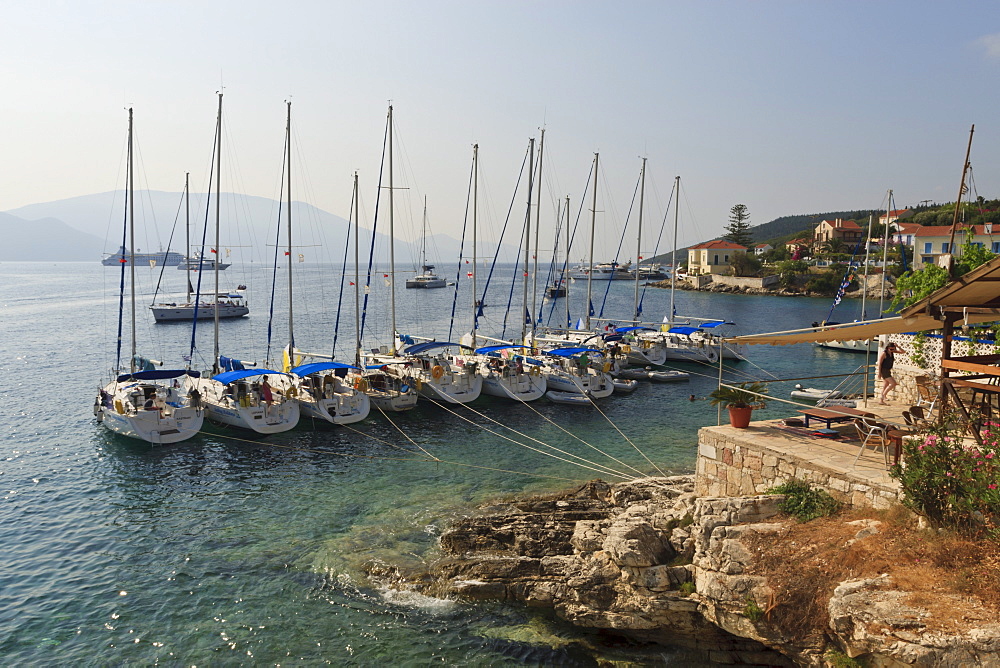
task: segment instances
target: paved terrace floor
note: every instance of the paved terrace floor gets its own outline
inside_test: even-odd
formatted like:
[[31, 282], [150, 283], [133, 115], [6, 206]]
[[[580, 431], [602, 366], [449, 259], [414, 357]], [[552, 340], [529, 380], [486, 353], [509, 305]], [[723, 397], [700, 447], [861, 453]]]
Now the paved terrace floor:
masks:
[[[745, 429], [735, 429], [727, 424], [709, 428], [716, 430], [730, 439], [746, 443], [751, 448], [764, 451], [769, 450], [785, 459], [797, 460], [814, 468], [820, 468], [844, 478], [884, 489], [899, 490], [898, 482], [889, 476], [882, 450], [874, 450], [876, 439], [871, 440], [855, 466], [854, 462], [862, 443], [853, 423], [833, 424], [832, 428], [842, 435], [840, 439], [813, 436], [810, 432], [817, 428], [825, 428], [824, 424], [815, 422], [807, 429], [803, 427], [788, 427], [779, 419], [753, 422]], [[881, 405], [876, 401], [869, 401], [867, 406], [859, 405], [858, 409], [874, 414], [888, 423], [903, 425], [902, 412], [909, 406], [897, 405]], [[788, 417], [803, 418], [792, 406], [788, 406]], [[890, 463], [893, 450], [890, 446]]]

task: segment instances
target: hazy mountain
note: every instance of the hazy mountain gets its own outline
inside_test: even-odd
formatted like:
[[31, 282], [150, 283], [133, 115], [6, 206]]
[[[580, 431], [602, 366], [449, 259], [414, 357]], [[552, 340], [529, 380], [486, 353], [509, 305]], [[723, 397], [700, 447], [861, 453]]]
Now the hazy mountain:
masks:
[[103, 243], [102, 238], [74, 229], [61, 220], [49, 217], [29, 221], [9, 214], [0, 213], [0, 261], [83, 261], [100, 259]]
[[[77, 260], [99, 260], [103, 253], [114, 253], [121, 244], [125, 202], [121, 192], [107, 192], [24, 206], [6, 212], [4, 228], [16, 229], [18, 235], [4, 234], [8, 240], [0, 259]], [[221, 246], [229, 251], [228, 259], [261, 261], [273, 257], [279, 211], [283, 224], [286, 213], [283, 206], [272, 199], [223, 193], [220, 212]], [[185, 246], [185, 218], [182, 194], [157, 191], [137, 191], [135, 200], [136, 249], [148, 252], [169, 248], [183, 253]], [[325, 261], [341, 262], [348, 238], [349, 221], [303, 202], [294, 202], [292, 207], [296, 252]], [[209, 230], [206, 244], [214, 244], [214, 201], [209, 203], [205, 194], [192, 193], [190, 208], [192, 247], [200, 245], [208, 209]], [[428, 260], [440, 267], [452, 265], [459, 255], [460, 241], [442, 233], [427, 237]], [[419, 240], [410, 243], [400, 240], [397, 234], [396, 261], [402, 268], [419, 262]], [[388, 260], [388, 238], [380, 232], [376, 242], [376, 257], [380, 262]], [[361, 227], [361, 262], [367, 260], [371, 229]], [[492, 254], [495, 247], [480, 243], [480, 254]], [[283, 230], [279, 244], [286, 244]], [[379, 229], [388, 224], [380, 220]]]

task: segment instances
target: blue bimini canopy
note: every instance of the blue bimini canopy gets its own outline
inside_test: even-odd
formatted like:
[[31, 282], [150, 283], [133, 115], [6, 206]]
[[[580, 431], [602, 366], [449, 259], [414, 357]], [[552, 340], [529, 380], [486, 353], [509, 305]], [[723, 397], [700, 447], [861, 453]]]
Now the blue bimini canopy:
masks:
[[734, 325], [735, 323], [728, 322], [724, 321], [716, 321], [712, 322], [703, 323], [698, 327], [703, 328], [713, 328], [724, 325]]
[[488, 346], [479, 348], [474, 351], [477, 354], [488, 354], [507, 349], [526, 349], [530, 350], [530, 347], [521, 345], [507, 344], [501, 345]]
[[157, 380], [177, 378], [183, 376], [200, 377], [200, 372], [189, 370], [153, 370], [149, 371], [141, 371], [134, 373], [124, 374], [117, 376], [117, 382], [123, 382], [129, 380]]
[[614, 331], [622, 334], [638, 330], [647, 331], [658, 331], [649, 327], [641, 326], [628, 326], [626, 327], [617, 327]]
[[247, 369], [249, 370], [231, 371], [220, 373], [213, 377], [214, 380], [227, 385], [233, 382], [246, 378], [259, 375], [288, 375], [281, 372], [265, 369]]
[[544, 354], [561, 357], [570, 357], [586, 353], [595, 353], [599, 355], [604, 355], [601, 350], [594, 348], [557, 348], [550, 350], [544, 351]]
[[675, 327], [671, 327], [668, 331], [668, 333], [689, 335], [699, 331], [699, 328], [695, 327], [685, 326], [677, 326]]
[[306, 376], [312, 374], [330, 370], [357, 369], [357, 367], [345, 363], [335, 362], [321, 362], [301, 365], [290, 370], [291, 372], [299, 376]]
[[445, 342], [431, 341], [413, 345], [408, 348], [404, 349], [403, 353], [414, 355], [422, 353], [435, 348], [454, 346], [461, 346], [461, 344], [452, 342]]

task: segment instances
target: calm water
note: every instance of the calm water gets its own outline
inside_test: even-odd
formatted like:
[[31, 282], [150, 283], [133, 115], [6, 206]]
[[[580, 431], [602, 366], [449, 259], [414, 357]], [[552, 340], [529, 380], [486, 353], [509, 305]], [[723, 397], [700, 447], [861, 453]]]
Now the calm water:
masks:
[[[491, 497], [564, 488], [599, 476], [593, 472], [528, 450], [481, 429], [492, 418], [594, 461], [597, 454], [544, 419], [548, 418], [644, 472], [656, 472], [597, 411], [542, 403], [524, 407], [481, 398], [471, 424], [438, 408], [423, 406], [394, 420], [412, 440], [447, 463], [418, 462], [412, 444], [382, 418], [371, 418], [353, 430], [305, 426], [263, 442], [207, 433], [179, 445], [156, 448], [112, 435], [93, 420], [90, 401], [114, 360], [117, 270], [95, 264], [2, 263], [0, 271], [3, 454], [0, 460], [0, 655], [8, 666], [27, 663], [134, 664], [385, 664], [513, 665], [545, 663], [590, 665], [593, 655], [563, 646], [575, 632], [534, 612], [496, 605], [475, 606], [396, 593], [364, 580], [360, 566], [373, 560], [410, 565], [434, 556], [437, 536], [450, 520]], [[715, 423], [716, 410], [700, 399], [714, 388], [716, 368], [690, 366], [691, 383], [641, 386], [633, 395], [603, 401], [600, 408], [662, 471], [692, 471], [698, 426]], [[826, 316], [829, 304], [820, 300], [677, 293], [678, 313], [732, 318], [744, 333], [799, 327]], [[296, 343], [301, 350], [331, 351], [340, 279], [335, 269], [296, 266]], [[224, 287], [249, 284], [252, 317], [222, 324], [222, 353], [261, 361], [266, 353], [269, 270], [236, 266], [224, 273]], [[732, 377], [842, 373], [861, 363], [855, 356], [798, 347], [755, 350]], [[447, 336], [452, 290], [399, 291], [398, 319], [400, 331]], [[176, 364], [188, 350], [191, 329], [185, 324], [154, 325], [141, 296], [138, 320], [139, 352]], [[372, 333], [389, 329], [384, 286], [372, 289], [368, 323]], [[487, 333], [503, 318], [510, 278], [487, 296]], [[614, 284], [608, 314], [625, 315], [631, 311], [632, 286]], [[657, 321], [668, 310], [669, 292], [651, 289], [645, 299], [646, 316]], [[278, 298], [272, 350], [280, 351], [288, 339], [286, 300]], [[345, 353], [353, 332], [353, 295], [346, 295], [337, 348]], [[200, 327], [195, 362], [212, 356], [212, 327]], [[683, 654], [632, 654], [645, 662], [684, 663]], [[468, 329], [468, 296], [462, 295], [454, 339]], [[183, 287], [183, 273], [169, 267], [164, 278], [172, 291]], [[150, 291], [157, 277], [140, 271], [141, 289]], [[620, 658], [631, 653], [606, 649], [607, 655]], [[583, 290], [583, 282], [573, 285], [574, 301]], [[787, 397], [788, 385], [772, 391]], [[366, 333], [366, 346], [379, 343]]]

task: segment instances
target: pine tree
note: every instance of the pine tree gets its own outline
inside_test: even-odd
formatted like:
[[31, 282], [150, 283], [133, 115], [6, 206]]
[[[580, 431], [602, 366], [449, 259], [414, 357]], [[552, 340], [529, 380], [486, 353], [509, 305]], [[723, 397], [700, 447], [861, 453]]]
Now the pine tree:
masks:
[[749, 214], [746, 205], [742, 204], [737, 204], [732, 207], [730, 211], [730, 224], [725, 227], [727, 233], [723, 238], [727, 241], [744, 246], [749, 248], [753, 240], [753, 236], [750, 230], [750, 226]]

